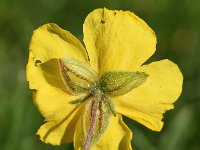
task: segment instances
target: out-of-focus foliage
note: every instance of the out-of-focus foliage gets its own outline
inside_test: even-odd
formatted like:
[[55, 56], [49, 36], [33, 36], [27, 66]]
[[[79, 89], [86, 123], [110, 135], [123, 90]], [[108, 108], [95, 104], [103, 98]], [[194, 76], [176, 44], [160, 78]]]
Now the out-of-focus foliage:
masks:
[[132, 145], [137, 150], [196, 150], [200, 149], [200, 79], [200, 0], [131, 0], [0, 0], [0, 119], [0, 149], [5, 150], [56, 150], [73, 149], [72, 144], [67, 144], [60, 146], [54, 146], [43, 144], [35, 134], [40, 125], [43, 123], [43, 119], [33, 104], [31, 91], [28, 88], [28, 84], [25, 79], [25, 67], [27, 62], [29, 41], [33, 30], [45, 23], [53, 22], [70, 31], [82, 40], [82, 24], [87, 14], [96, 8], [102, 7], [106, 7], [110, 9], [120, 9], [133, 11], [150, 25], [156, 33], [158, 38], [157, 53], [148, 61], [158, 60], [167, 58], [178, 64], [184, 76], [184, 81], [183, 92], [180, 98], [175, 105], [176, 109], [166, 113], [164, 118], [165, 124], [162, 132], [158, 133], [149, 130], [135, 122], [125, 117], [125, 121], [133, 132], [133, 140]]

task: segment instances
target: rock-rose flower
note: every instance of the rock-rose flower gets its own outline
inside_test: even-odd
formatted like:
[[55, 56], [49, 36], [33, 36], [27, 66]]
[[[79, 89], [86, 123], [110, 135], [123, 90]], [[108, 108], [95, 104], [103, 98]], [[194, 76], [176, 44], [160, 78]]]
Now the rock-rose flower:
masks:
[[151, 63], [147, 65], [142, 64], [156, 51], [156, 36], [152, 29], [142, 20], [132, 13], [127, 11], [114, 11], [104, 8], [95, 10], [88, 15], [83, 26], [84, 40], [85, 48], [80, 41], [69, 32], [60, 28], [55, 24], [45, 24], [34, 31], [30, 44], [30, 49], [29, 58], [27, 66], [27, 79], [29, 82], [30, 89], [33, 89], [33, 98], [38, 109], [45, 118], [45, 122], [40, 128], [37, 133], [43, 142], [55, 145], [68, 142], [74, 142], [74, 149], [113, 150], [131, 150], [131, 145], [132, 133], [123, 121], [122, 114], [142, 124], [148, 128], [155, 131], [160, 131], [163, 126], [162, 118], [164, 112], [174, 108], [173, 104], [181, 94], [183, 77], [177, 65], [167, 59]]

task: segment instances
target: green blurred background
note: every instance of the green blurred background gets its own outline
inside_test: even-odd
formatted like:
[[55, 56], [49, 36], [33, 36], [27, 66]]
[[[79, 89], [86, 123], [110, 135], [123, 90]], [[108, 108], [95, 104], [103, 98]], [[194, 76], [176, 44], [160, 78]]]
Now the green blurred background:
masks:
[[184, 82], [183, 91], [181, 96], [175, 105], [175, 109], [166, 113], [164, 120], [165, 124], [161, 133], [154, 132], [131, 120], [125, 117], [125, 121], [134, 133], [132, 144], [135, 150], [200, 150], [200, 68], [200, 1], [198, 0], [111, 0], [0, 0], [0, 150], [60, 150], [73, 149], [72, 144], [65, 144], [61, 146], [54, 146], [43, 144], [35, 134], [40, 125], [44, 122], [32, 101], [32, 93], [28, 88], [28, 84], [25, 78], [25, 68], [28, 56], [28, 47], [31, 36], [33, 30], [42, 25], [49, 22], [53, 22], [57, 24], [61, 27], [70, 31], [82, 40], [82, 24], [87, 14], [96, 8], [102, 7], [106, 7], [110, 9], [119, 9], [132, 11], [145, 20], [156, 33], [158, 38], [157, 52], [149, 61], [159, 60], [164, 58], [168, 58], [178, 64], [184, 76]]

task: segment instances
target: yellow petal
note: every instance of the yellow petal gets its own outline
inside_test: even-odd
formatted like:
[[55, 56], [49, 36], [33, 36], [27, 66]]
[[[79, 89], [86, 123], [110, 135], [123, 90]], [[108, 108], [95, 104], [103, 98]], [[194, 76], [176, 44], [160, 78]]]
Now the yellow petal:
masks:
[[65, 56], [69, 56], [74, 58], [83, 62], [87, 62], [87, 58], [85, 50], [79, 41], [72, 35], [67, 31], [60, 28], [54, 24], [47, 24], [34, 31], [30, 44], [30, 48], [29, 59], [27, 66], [27, 79], [29, 82], [29, 88], [37, 90], [34, 93], [34, 101], [39, 110], [44, 117], [47, 122], [39, 129], [37, 134], [39, 134], [42, 141], [53, 144], [57, 145], [64, 142], [72, 142], [74, 130], [77, 118], [77, 108], [73, 105], [68, 103], [77, 98], [68, 94], [62, 80], [60, 73], [58, 59]]
[[40, 138], [43, 142], [48, 143], [55, 145], [58, 145], [62, 143], [71, 142], [73, 141], [73, 139], [75, 128], [74, 124], [76, 124], [78, 119], [80, 115], [80, 110], [78, 113], [79, 108], [75, 105], [69, 103], [70, 100], [73, 100], [73, 97], [71, 96], [66, 95], [65, 93], [52, 88], [46, 88], [48, 89], [43, 89], [34, 93], [34, 101], [36, 105], [41, 113], [45, 118], [46, 123], [40, 127], [40, 128], [37, 133], [40, 137]]
[[163, 61], [154, 62], [148, 65], [141, 66], [138, 71], [143, 71], [149, 75], [146, 82], [141, 85], [137, 88], [126, 94], [120, 97], [116, 97], [114, 101], [115, 101], [116, 110], [121, 113], [137, 121], [147, 127], [153, 130], [158, 131], [162, 129], [163, 124], [162, 120], [164, 112], [168, 110], [173, 109], [173, 104], [179, 97], [182, 90], [182, 86], [183, 78], [181, 73], [177, 65], [172, 62], [168, 60], [161, 60]]
[[[83, 62], [87, 62], [87, 58], [86, 51], [81, 44], [78, 39], [77, 39], [71, 34], [67, 31], [60, 28], [55, 24], [47, 24], [40, 27], [36, 30], [34, 31], [30, 44], [30, 49], [29, 58], [27, 66], [27, 79], [29, 82], [29, 87], [32, 89], [37, 89], [45, 87], [49, 85], [51, 81], [47, 80], [47, 77], [44, 77], [44, 74], [42, 69], [40, 65], [41, 63], [45, 63], [48, 67], [48, 65], [47, 61], [50, 62], [50, 67], [57, 72], [50, 71], [52, 72], [50, 73], [56, 73], [56, 75], [52, 74], [48, 74], [51, 76], [53, 82], [57, 84], [57, 79], [59, 80], [60, 77], [59, 72], [57, 65], [56, 59], [66, 56], [69, 56], [74, 58]], [[53, 66], [56, 65], [56, 67]]]
[[64, 85], [61, 78], [58, 61], [57, 59], [51, 59], [45, 63], [34, 65], [35, 62], [31, 59], [29, 62], [27, 72], [29, 72], [29, 79], [30, 77], [29, 83], [31, 88], [35, 88], [36, 90], [34, 93], [34, 101], [39, 110], [44, 117], [47, 122], [40, 128], [37, 134], [39, 134], [42, 141], [56, 145], [65, 142], [72, 142], [74, 132], [75, 128], [73, 123], [76, 123], [77, 117], [73, 117], [76, 115], [76, 105], [70, 104], [69, 102], [78, 98], [69, 94], [68, 94]]
[[46, 24], [40, 27], [34, 31], [32, 37], [29, 48], [31, 53], [33, 54], [36, 60], [41, 60], [39, 61], [45, 62], [50, 59], [55, 58], [59, 58], [67, 55], [72, 57], [83, 62], [87, 61], [87, 56], [86, 51], [78, 39], [75, 37], [69, 32], [60, 28], [60, 27], [55, 24], [51, 23], [52, 24]]
[[90, 59], [92, 67], [97, 71], [98, 69], [100, 73], [107, 71], [115, 70], [122, 70], [129, 71], [135, 69], [142, 64], [155, 52], [156, 46], [156, 37], [152, 29], [142, 20], [134, 14], [130, 12], [124, 11], [112, 11], [105, 8], [103, 9], [98, 9], [89, 14], [86, 19], [83, 27], [84, 33], [84, 40]]
[[27, 66], [27, 74], [29, 78], [29, 82], [30, 88], [35, 89], [34, 96], [35, 103], [39, 110], [46, 119], [47, 120], [51, 120], [50, 117], [53, 117], [53, 120], [59, 120], [64, 117], [59, 117], [59, 112], [61, 112], [57, 110], [63, 109], [64, 110], [72, 109], [76, 106], [69, 104], [69, 102], [77, 98], [77, 96], [72, 96], [67, 92], [64, 84], [61, 78], [58, 61], [57, 59], [52, 59], [46, 62], [39, 65], [39, 64], [35, 66], [34, 61], [30, 58], [29, 57], [29, 62]]
[[[112, 116], [111, 116], [109, 124], [106, 130], [100, 138], [98, 142], [92, 147], [92, 150], [104, 150], [102, 149], [111, 150], [130, 150], [132, 149], [131, 146], [132, 133], [130, 130], [123, 121], [121, 115], [117, 115], [116, 117]], [[82, 120], [80, 119], [76, 127], [74, 139], [74, 146], [75, 150], [82, 150], [82, 148], [84, 143], [83, 139], [84, 140], [82, 133]]]

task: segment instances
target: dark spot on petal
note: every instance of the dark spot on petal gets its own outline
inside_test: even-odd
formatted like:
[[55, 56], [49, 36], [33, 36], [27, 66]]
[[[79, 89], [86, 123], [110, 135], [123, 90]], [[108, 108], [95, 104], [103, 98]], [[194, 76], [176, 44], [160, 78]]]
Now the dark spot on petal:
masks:
[[39, 90], [36, 89], [32, 89], [33, 93], [35, 93]]
[[43, 63], [39, 60], [36, 60], [35, 62], [35, 66], [36, 66], [41, 63]]
[[86, 49], [86, 53], [88, 61], [90, 62], [90, 58], [87, 50]]
[[101, 24], [105, 24], [105, 21], [103, 20], [101, 20]]
[[116, 14], [116, 12], [114, 12], [114, 17]]

